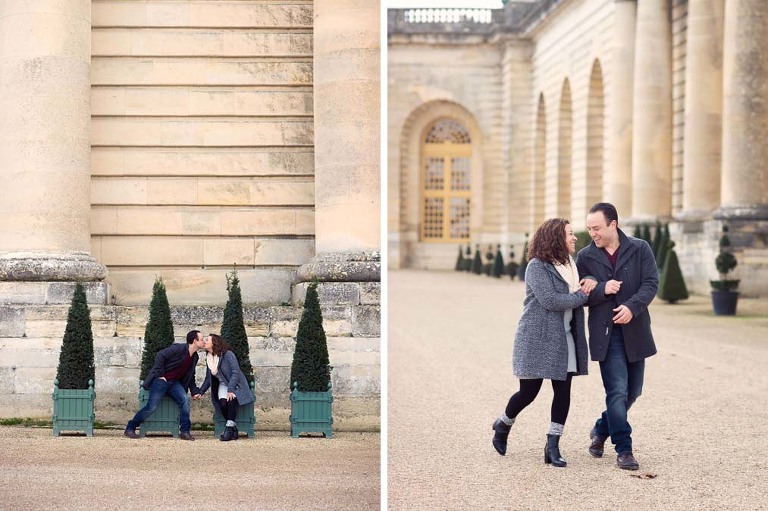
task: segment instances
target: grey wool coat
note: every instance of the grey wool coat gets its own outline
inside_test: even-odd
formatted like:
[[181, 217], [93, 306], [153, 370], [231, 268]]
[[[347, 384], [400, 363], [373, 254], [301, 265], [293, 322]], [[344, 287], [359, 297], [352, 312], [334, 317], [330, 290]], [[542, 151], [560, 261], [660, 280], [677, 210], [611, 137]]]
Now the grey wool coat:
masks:
[[522, 314], [518, 324], [514, 340], [513, 357], [513, 373], [519, 378], [537, 378], [557, 380], [567, 379], [568, 351], [564, 320], [565, 310], [573, 310], [571, 329], [575, 344], [578, 375], [587, 375], [588, 356], [585, 332], [583, 304], [587, 301], [587, 295], [580, 290], [570, 294], [568, 286], [552, 264], [534, 258], [528, 263], [525, 274], [526, 292]]
[[[612, 310], [621, 304], [626, 305], [632, 312], [633, 318], [629, 323], [621, 326], [624, 339], [626, 353], [628, 362], [632, 363], [654, 355], [657, 351], [651, 329], [651, 322], [648, 306], [655, 297], [658, 286], [658, 273], [654, 256], [652, 250], [646, 241], [628, 236], [618, 229], [620, 243], [615, 272], [603, 250], [596, 247], [594, 242], [579, 251], [576, 261], [580, 276], [594, 278], [598, 283], [596, 288], [590, 293], [587, 303], [589, 307], [589, 343], [592, 360], [605, 361], [611, 332], [615, 327], [612, 319], [615, 314]], [[618, 294], [606, 296], [604, 292], [606, 282], [612, 279], [623, 281]]]
[[[236, 357], [232, 351], [228, 350], [220, 357], [218, 366], [217, 377], [220, 382], [228, 387], [228, 391], [234, 393], [239, 405], [251, 403], [254, 399], [253, 395], [246, 379], [240, 368]], [[200, 393], [203, 394], [212, 386], [212, 374], [210, 368], [207, 367], [205, 380], [200, 388]], [[212, 402], [217, 411], [221, 413], [220, 405], [218, 401], [217, 390], [217, 386], [211, 393]]]

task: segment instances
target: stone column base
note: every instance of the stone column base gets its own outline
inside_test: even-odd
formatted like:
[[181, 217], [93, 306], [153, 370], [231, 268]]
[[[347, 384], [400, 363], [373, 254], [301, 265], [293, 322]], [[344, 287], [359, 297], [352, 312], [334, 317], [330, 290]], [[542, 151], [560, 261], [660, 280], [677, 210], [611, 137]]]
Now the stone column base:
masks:
[[[0, 303], [15, 305], [55, 305], [70, 304], [73, 296], [76, 282], [8, 282], [0, 281]], [[109, 285], [104, 282], [83, 282], [87, 303], [94, 305], [106, 305], [110, 303], [110, 292]]]
[[724, 206], [714, 211], [713, 216], [716, 219], [729, 221], [734, 220], [734, 221], [743, 220], [747, 221], [752, 220], [762, 221], [763, 220], [768, 220], [768, 205], [764, 204], [758, 204], [760, 205], [748, 206]]
[[85, 252], [65, 252], [57, 253], [31, 252], [0, 252], [0, 281], [23, 282], [70, 282], [79, 281], [86, 282], [101, 281], [107, 276], [107, 268]]
[[379, 252], [363, 253], [353, 253], [335, 253], [319, 254], [310, 262], [299, 267], [297, 274], [299, 282], [310, 282], [314, 280], [322, 282], [379, 282], [381, 277], [381, 258]]

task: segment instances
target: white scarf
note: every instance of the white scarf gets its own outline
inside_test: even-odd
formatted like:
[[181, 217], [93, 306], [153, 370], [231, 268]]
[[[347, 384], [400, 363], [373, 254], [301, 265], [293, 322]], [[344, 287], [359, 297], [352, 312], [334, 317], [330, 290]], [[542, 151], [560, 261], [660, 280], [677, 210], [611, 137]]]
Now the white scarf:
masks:
[[580, 288], [578, 272], [573, 257], [569, 254], [569, 262], [565, 265], [557, 263], [553, 263], [555, 268], [568, 285], [571, 293], [575, 292]]
[[210, 370], [212, 375], [217, 377], [218, 370], [218, 366], [220, 357], [209, 352], [206, 357], [207, 366]]

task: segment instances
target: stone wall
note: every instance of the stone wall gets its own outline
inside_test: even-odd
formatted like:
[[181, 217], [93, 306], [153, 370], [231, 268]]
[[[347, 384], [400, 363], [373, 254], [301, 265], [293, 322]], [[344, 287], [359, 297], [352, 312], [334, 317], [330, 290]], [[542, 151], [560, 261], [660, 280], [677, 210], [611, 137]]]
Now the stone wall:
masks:
[[147, 304], [155, 275], [163, 275], [172, 304], [207, 304], [225, 301], [224, 273], [237, 263], [247, 303], [272, 304], [290, 300], [290, 286], [296, 269], [314, 256], [313, 13], [312, 0], [273, 0], [258, 2], [196, 0], [135, 2], [96, 0], [92, 1], [91, 62], [91, 227], [92, 255], [109, 268], [108, 278], [116, 304], [131, 305]]
[[[318, 289], [328, 343], [334, 391], [334, 427], [343, 430], [378, 430], [380, 407], [380, 283], [321, 283]], [[66, 324], [68, 305], [7, 305], [0, 305], [0, 384], [6, 390], [0, 398], [0, 417], [50, 417], [52, 410], [51, 396], [61, 344]], [[137, 411], [137, 396], [144, 330], [148, 317], [148, 307], [91, 304], [96, 370], [96, 419], [123, 424]], [[256, 406], [257, 428], [287, 430], [290, 411], [289, 378], [296, 333], [302, 309], [299, 304], [266, 307], [244, 307], [244, 315], [256, 385]], [[171, 307], [176, 342], [183, 342], [188, 331], [196, 328], [206, 334], [220, 332], [223, 307], [195, 306]], [[193, 421], [210, 422], [213, 410], [207, 394], [201, 402], [192, 402]], [[205, 365], [201, 360], [196, 375], [199, 386], [205, 375]], [[294, 292], [298, 304], [302, 302], [304, 287], [298, 286]]]

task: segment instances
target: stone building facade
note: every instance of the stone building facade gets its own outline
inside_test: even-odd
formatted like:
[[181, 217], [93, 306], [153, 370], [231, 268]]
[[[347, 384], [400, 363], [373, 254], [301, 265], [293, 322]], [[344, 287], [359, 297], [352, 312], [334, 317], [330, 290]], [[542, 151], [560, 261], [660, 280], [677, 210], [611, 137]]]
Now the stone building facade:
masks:
[[[604, 200], [616, 204], [624, 229], [641, 222], [668, 222], [688, 286], [696, 293], [708, 293], [722, 224], [729, 225], [744, 296], [768, 296], [768, 145], [765, 141], [768, 122], [768, 4], [759, 0], [509, 0], [502, 9], [388, 10], [388, 245], [390, 267], [452, 268], [459, 244], [512, 244], [520, 255], [526, 235], [548, 216], [568, 217], [580, 231], [590, 204]], [[435, 132], [448, 132], [441, 137], [429, 139]]]
[[0, 383], [8, 390], [0, 400], [0, 416], [42, 416], [51, 411], [50, 396], [69, 301], [75, 281], [86, 281], [96, 337], [97, 418], [122, 421], [135, 409], [141, 341], [154, 278], [163, 277], [172, 307], [177, 341], [190, 329], [218, 332], [226, 296], [226, 274], [236, 266], [240, 278], [263, 423], [287, 427], [288, 377], [296, 329], [307, 281], [319, 279], [336, 394], [337, 425], [366, 428], [379, 427], [380, 272], [379, 107], [380, 3], [351, 0], [171, 0], [63, 0], [51, 3], [8, 0], [0, 6], [0, 233]]

